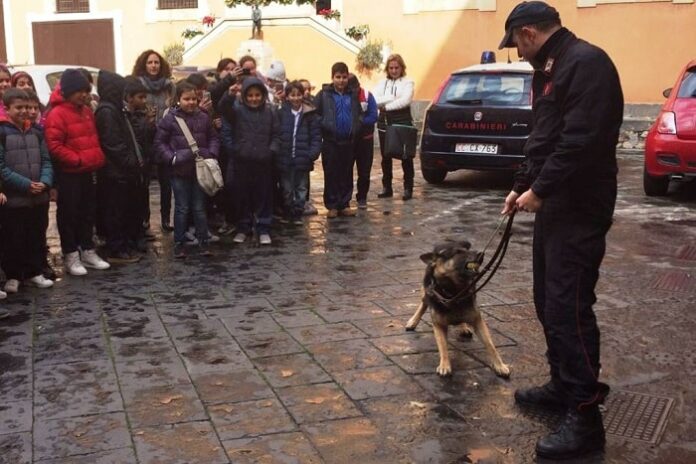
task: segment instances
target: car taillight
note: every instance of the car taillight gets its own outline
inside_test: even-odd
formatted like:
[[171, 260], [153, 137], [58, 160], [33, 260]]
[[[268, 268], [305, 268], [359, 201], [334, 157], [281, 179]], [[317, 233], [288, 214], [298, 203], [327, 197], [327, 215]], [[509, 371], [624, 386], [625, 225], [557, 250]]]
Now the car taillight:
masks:
[[447, 77], [442, 83], [439, 87], [432, 101], [432, 104], [436, 104], [439, 100], [446, 86], [449, 81], [450, 77]]
[[671, 112], [662, 112], [658, 118], [657, 123], [657, 132], [661, 134], [677, 134], [676, 124], [676, 120], [675, 113]]

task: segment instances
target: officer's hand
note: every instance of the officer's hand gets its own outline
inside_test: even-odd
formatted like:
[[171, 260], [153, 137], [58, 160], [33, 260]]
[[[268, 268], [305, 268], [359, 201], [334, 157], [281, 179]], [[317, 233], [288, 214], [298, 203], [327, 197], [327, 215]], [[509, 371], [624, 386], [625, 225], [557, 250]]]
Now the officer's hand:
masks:
[[0, 205], [4, 205], [7, 201], [7, 197], [2, 193], [0, 193]]
[[515, 202], [520, 195], [514, 191], [511, 191], [506, 198], [503, 210], [501, 212], [502, 215], [508, 215], [512, 213], [516, 208]]
[[520, 196], [516, 201], [516, 205], [518, 209], [523, 211], [530, 212], [537, 212], [541, 207], [543, 200], [536, 195], [530, 188]]

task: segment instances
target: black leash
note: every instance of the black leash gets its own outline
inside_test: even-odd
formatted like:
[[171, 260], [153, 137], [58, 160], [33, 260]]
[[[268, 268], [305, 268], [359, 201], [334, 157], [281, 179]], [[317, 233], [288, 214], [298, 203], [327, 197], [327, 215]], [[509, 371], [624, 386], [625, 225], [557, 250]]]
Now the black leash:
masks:
[[[442, 304], [447, 307], [458, 303], [464, 300], [472, 297], [488, 284], [497, 271], [506, 253], [512, 233], [512, 227], [516, 210], [513, 210], [507, 217], [507, 222], [500, 241], [494, 255], [472, 281], [469, 285], [450, 298], [445, 297], [435, 289], [435, 284], [434, 279], [431, 279], [427, 291]], [[499, 223], [485, 247], [482, 253], [487, 249], [496, 233], [498, 232], [503, 223], [504, 217]], [[484, 282], [477, 287], [477, 285], [489, 271], [491, 270]]]

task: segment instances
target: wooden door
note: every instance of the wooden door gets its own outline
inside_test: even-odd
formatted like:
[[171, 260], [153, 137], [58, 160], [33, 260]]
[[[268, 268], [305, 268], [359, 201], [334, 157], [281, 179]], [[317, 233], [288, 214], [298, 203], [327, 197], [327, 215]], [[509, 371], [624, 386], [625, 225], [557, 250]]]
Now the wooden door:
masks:
[[34, 44], [34, 58], [36, 64], [61, 64], [87, 66], [92, 66], [100, 69], [115, 70], [115, 62], [113, 22], [110, 18], [102, 20], [67, 21], [49, 22], [38, 22], [32, 24]]

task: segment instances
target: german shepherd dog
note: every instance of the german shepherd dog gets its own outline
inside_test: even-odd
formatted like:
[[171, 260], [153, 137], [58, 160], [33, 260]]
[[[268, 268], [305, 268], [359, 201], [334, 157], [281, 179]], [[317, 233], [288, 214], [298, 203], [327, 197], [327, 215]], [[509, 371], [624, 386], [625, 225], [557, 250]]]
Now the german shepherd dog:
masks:
[[492, 341], [488, 328], [476, 305], [476, 298], [472, 283], [478, 274], [483, 260], [483, 253], [472, 251], [470, 242], [448, 243], [435, 246], [433, 252], [424, 254], [420, 258], [427, 265], [423, 283], [421, 303], [415, 313], [406, 324], [406, 330], [411, 332], [415, 329], [428, 307], [432, 308], [431, 316], [434, 333], [440, 357], [440, 363], [436, 370], [440, 376], [451, 375], [452, 369], [448, 354], [447, 337], [448, 325], [462, 325], [461, 337], [471, 337], [471, 327], [485, 347], [493, 370], [499, 377], [508, 378], [510, 374], [510, 368], [503, 363], [495, 346]]

